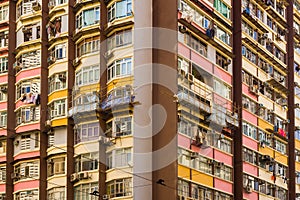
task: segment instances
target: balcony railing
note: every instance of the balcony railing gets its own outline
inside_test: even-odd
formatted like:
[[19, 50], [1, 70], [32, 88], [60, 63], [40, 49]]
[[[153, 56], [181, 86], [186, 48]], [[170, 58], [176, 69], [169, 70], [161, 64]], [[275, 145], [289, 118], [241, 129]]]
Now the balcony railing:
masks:
[[129, 96], [115, 97], [110, 96], [105, 99], [101, 104], [101, 109], [105, 110], [110, 109], [112, 109], [114, 107], [125, 105], [127, 104], [128, 106], [131, 102], [132, 104], [134, 101], [135, 96], [131, 95], [127, 95]]

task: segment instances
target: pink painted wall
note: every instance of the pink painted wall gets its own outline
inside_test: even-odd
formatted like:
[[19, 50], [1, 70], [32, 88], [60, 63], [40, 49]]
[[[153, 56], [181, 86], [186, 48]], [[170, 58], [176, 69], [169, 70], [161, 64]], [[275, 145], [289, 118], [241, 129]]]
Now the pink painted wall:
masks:
[[242, 113], [243, 119], [244, 119], [249, 122], [257, 126], [258, 122], [257, 120], [257, 116], [253, 114], [247, 110], [245, 110], [243, 109]]
[[1, 193], [5, 192], [6, 188], [6, 187], [5, 183], [1, 184], [0, 185], [0, 193]]
[[223, 69], [222, 71], [219, 67], [215, 66], [214, 67], [214, 74], [223, 81], [230, 85], [232, 85], [232, 76], [228, 73], [226, 73]]
[[39, 180], [29, 180], [27, 181], [21, 181], [14, 184], [14, 190], [15, 192], [20, 190], [24, 190], [28, 189], [37, 188], [39, 187]]
[[34, 68], [32, 69], [22, 70], [16, 77], [16, 82], [17, 82], [25, 78], [32, 77], [39, 75], [40, 75], [41, 71], [41, 68]]
[[7, 102], [0, 102], [0, 110], [4, 110], [7, 109]]
[[193, 51], [192, 51], [191, 55], [191, 59], [195, 64], [199, 66], [206, 71], [210, 73], [212, 73], [212, 69], [213, 67], [212, 63], [211, 63], [201, 55]]
[[183, 55], [184, 57], [189, 58], [189, 51], [190, 51], [188, 47], [187, 47], [183, 44], [182, 43], [178, 43], [178, 53], [179, 55]]
[[215, 160], [220, 161], [218, 162], [222, 162], [228, 165], [232, 166], [232, 156], [229, 155], [223, 152], [218, 150], [219, 149], [215, 149], [214, 152], [214, 156]]
[[232, 183], [228, 182], [218, 178], [214, 178], [214, 188], [228, 193], [233, 193], [233, 187]]
[[248, 199], [249, 200], [258, 200], [258, 193], [254, 191], [250, 193], [248, 193], [244, 192], [243, 194], [244, 198]]
[[7, 130], [3, 129], [0, 129], [0, 136], [4, 135], [5, 137], [7, 134]]
[[16, 129], [16, 133], [25, 132], [25, 131], [38, 130], [40, 129], [40, 124], [38, 121], [37, 123], [25, 125], [20, 126]]
[[0, 156], [0, 162], [2, 162], [6, 161], [6, 156], [4, 155], [2, 156]]
[[14, 160], [24, 159], [25, 158], [29, 158], [36, 157], [40, 155], [40, 152], [38, 151], [31, 151], [29, 152], [25, 152], [19, 153], [16, 157], [15, 155]]
[[0, 75], [0, 82], [3, 83], [4, 83], [8, 81], [8, 77], [5, 73], [5, 75]]
[[257, 100], [258, 97], [252, 93], [249, 92], [249, 86], [248, 86], [243, 83], [242, 85], [242, 89], [243, 93], [247, 95], [252, 98], [252, 99]]
[[258, 146], [256, 141], [252, 139], [250, 139], [250, 138], [243, 135], [243, 142], [244, 146], [245, 146], [249, 148], [254, 150], [258, 150]]
[[259, 176], [258, 175], [258, 167], [255, 166], [248, 163], [244, 162], [243, 167], [243, 171], [254, 176], [255, 177]]

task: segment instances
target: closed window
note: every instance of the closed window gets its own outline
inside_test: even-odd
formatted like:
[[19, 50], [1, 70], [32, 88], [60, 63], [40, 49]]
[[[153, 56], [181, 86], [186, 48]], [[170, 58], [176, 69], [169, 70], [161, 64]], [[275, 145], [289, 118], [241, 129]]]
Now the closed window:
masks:
[[64, 89], [66, 88], [67, 77], [66, 76], [66, 72], [62, 72], [64, 73], [57, 73], [50, 76], [48, 80], [49, 86], [49, 93], [52, 93], [54, 91]]
[[62, 117], [66, 115], [66, 99], [61, 99], [63, 100], [57, 100], [51, 103], [49, 106], [51, 110], [51, 119], [55, 118], [56, 117]]
[[9, 13], [8, 15], [9, 11], [8, 7], [9, 9], [8, 5], [4, 5], [6, 6], [1, 6], [0, 9], [0, 21], [4, 21], [8, 20]]
[[111, 199], [112, 198], [116, 197], [131, 196], [132, 194], [132, 180], [131, 178], [128, 178], [124, 179], [118, 179], [111, 181], [107, 183], [107, 193]]
[[132, 73], [132, 58], [125, 58], [123, 59], [114, 61], [108, 68], [107, 72], [108, 74], [108, 81], [109, 81], [115, 78], [131, 75]]
[[77, 144], [81, 142], [84, 142], [98, 139], [99, 133], [99, 122], [95, 122], [91, 123], [78, 125], [75, 131], [75, 144]]
[[108, 20], [109, 22], [117, 18], [120, 18], [132, 15], [132, 0], [123, 0], [114, 3], [109, 7], [108, 8]]
[[114, 34], [107, 39], [107, 46], [108, 50], [112, 50], [112, 49], [124, 46], [131, 44], [132, 44], [132, 30], [124, 30], [126, 31], [121, 31]]
[[16, 176], [14, 180], [20, 180], [29, 178], [34, 177], [38, 177], [39, 175], [39, 166], [38, 162], [24, 162], [26, 163], [19, 164], [15, 166], [14, 171]]
[[95, 7], [95, 8], [88, 9], [81, 12], [76, 16], [76, 28], [79, 29], [83, 27], [84, 27], [99, 23], [100, 17], [100, 9], [99, 7]]
[[92, 153], [82, 154], [76, 157], [75, 160], [75, 171], [76, 173], [84, 171], [94, 170], [98, 169], [99, 152], [94, 152]]
[[51, 159], [48, 160], [48, 177], [51, 176], [60, 174], [64, 174], [65, 172], [65, 158], [63, 157], [59, 158], [55, 158]]
[[79, 86], [93, 83], [97, 83], [99, 81], [100, 77], [100, 66], [98, 65], [94, 65], [96, 66], [90, 66], [84, 67], [77, 71], [76, 70], [75, 81], [75, 85]]
[[65, 199], [65, 187], [54, 187], [47, 191], [48, 200], [52, 200]]
[[123, 149], [118, 149], [111, 152], [107, 153], [107, 167], [108, 169], [122, 167], [129, 167], [129, 164], [132, 160], [132, 148], [121, 148]]

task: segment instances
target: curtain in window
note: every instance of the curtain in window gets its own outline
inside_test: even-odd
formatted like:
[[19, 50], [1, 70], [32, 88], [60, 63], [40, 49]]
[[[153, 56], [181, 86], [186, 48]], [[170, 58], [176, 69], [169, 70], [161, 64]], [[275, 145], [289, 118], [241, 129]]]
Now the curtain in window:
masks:
[[94, 24], [95, 20], [95, 16], [94, 9], [92, 9], [84, 11], [83, 16], [83, 22], [84, 26], [88, 26], [92, 24]]
[[127, 2], [125, 1], [120, 1], [122, 2], [117, 2], [116, 7], [116, 17], [118, 18], [123, 17], [127, 15]]

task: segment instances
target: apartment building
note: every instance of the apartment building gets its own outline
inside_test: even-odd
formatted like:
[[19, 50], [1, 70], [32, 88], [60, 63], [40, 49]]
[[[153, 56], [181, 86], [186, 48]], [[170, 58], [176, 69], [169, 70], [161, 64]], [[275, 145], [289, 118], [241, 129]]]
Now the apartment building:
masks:
[[[239, 1], [221, 0], [168, 0], [162, 1], [134, 0], [16, 0], [0, 2], [0, 182], [0, 199], [26, 200], [31, 199], [71, 199], [82, 200], [105, 199], [139, 199], [222, 200], [245, 199], [253, 200], [300, 199], [300, 84], [300, 0], [243, 0]], [[168, 66], [167, 70], [156, 66]], [[163, 121], [163, 126], [157, 131]]]

